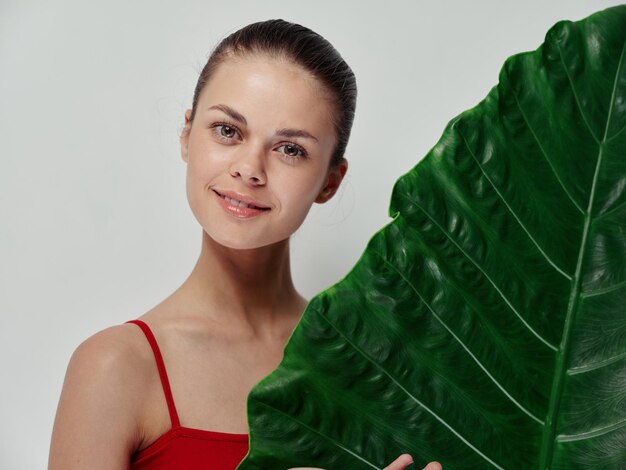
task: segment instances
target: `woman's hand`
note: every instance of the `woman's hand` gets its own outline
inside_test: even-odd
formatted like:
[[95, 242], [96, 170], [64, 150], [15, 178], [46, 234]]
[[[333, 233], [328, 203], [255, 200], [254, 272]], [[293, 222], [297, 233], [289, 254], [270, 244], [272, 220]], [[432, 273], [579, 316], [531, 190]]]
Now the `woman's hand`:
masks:
[[[383, 470], [403, 470], [407, 467], [413, 463], [413, 458], [408, 454], [402, 454]], [[422, 470], [442, 470], [442, 466], [437, 462], [431, 462]]]
[[[413, 458], [408, 454], [402, 454], [383, 470], [404, 470], [405, 468], [413, 463]], [[442, 466], [437, 462], [431, 462], [422, 470], [442, 470]], [[287, 470], [325, 470], [320, 468], [314, 467], [295, 467]]]

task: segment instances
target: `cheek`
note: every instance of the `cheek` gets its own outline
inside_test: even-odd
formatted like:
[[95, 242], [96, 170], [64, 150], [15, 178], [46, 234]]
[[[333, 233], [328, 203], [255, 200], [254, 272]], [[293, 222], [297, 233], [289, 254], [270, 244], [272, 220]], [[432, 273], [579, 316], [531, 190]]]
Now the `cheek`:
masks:
[[186, 171], [186, 190], [188, 202], [194, 212], [198, 210], [207, 196], [207, 187], [215, 177], [215, 171], [217, 167], [214, 161], [209, 157], [210, 153], [206, 152], [199, 152], [195, 148], [194, 151], [190, 151]]
[[293, 208], [301, 208], [299, 212], [303, 212], [306, 214], [318, 195], [324, 180], [320, 179], [319, 177], [315, 178], [307, 177], [309, 178], [290, 178], [285, 180], [282, 186], [283, 196], [283, 202]]
[[204, 171], [203, 167], [197, 161], [190, 159], [190, 160], [187, 166], [186, 179], [186, 185], [187, 197], [190, 205], [194, 206], [194, 202], [200, 197], [200, 194], [204, 185], [205, 178], [203, 177]]
[[187, 182], [208, 182], [211, 178], [227, 169], [227, 164], [230, 158], [227, 151], [214, 145], [208, 145], [205, 143], [202, 145], [189, 146], [189, 157], [187, 165]]
[[186, 179], [186, 194], [189, 205], [193, 213], [197, 216], [196, 212], [201, 198], [199, 193], [202, 187], [201, 183], [190, 161], [187, 166]]

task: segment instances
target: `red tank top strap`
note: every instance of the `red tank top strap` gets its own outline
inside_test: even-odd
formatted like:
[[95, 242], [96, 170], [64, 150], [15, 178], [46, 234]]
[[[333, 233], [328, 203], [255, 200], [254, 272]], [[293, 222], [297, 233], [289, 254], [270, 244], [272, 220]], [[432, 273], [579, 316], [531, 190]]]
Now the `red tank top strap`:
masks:
[[172, 427], [176, 427], [180, 426], [179, 420], [172, 394], [167, 374], [162, 356], [154, 335], [146, 323], [140, 320], [130, 320], [125, 323], [133, 323], [139, 326], [145, 335], [152, 349], [156, 362], [161, 382], [164, 392], [170, 416]]

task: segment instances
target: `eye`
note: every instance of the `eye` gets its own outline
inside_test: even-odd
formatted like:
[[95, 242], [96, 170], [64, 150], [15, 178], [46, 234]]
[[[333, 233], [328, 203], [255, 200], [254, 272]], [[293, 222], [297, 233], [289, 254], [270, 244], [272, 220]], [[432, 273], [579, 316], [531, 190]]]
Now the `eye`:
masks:
[[305, 149], [295, 144], [291, 143], [280, 145], [277, 150], [284, 149], [281, 153], [282, 153], [289, 159], [296, 159], [307, 158], [307, 153]]
[[231, 140], [235, 138], [239, 133], [238, 129], [234, 125], [222, 122], [219, 122], [211, 125], [212, 130], [220, 139], [225, 140]]
[[228, 126], [219, 126], [221, 127], [220, 134], [225, 137], [230, 138], [234, 136], [235, 134], [235, 130], [232, 128]]

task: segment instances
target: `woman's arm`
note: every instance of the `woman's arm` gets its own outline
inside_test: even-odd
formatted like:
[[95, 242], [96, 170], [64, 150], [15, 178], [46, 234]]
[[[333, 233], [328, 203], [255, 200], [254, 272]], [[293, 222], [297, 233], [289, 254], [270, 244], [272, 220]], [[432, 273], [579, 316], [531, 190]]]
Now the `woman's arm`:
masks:
[[79, 346], [73, 354], [67, 370], [53, 429], [49, 459], [49, 470], [106, 469], [128, 469], [131, 455], [140, 441], [141, 431], [138, 417], [141, 409], [140, 399], [143, 376], [140, 358], [132, 344], [136, 339], [127, 326], [116, 326], [95, 334]]

